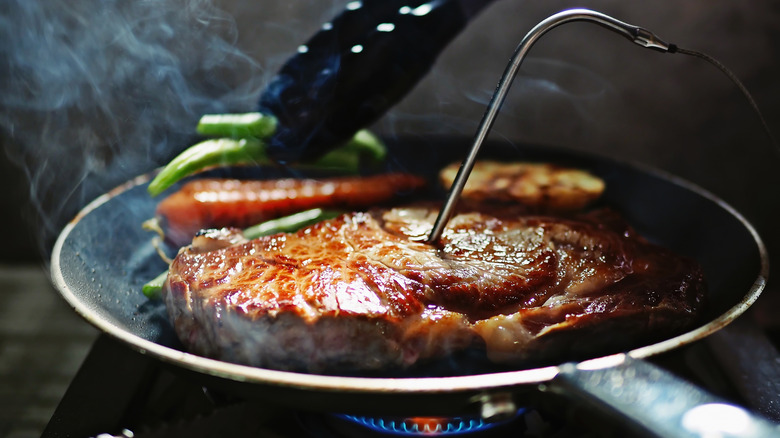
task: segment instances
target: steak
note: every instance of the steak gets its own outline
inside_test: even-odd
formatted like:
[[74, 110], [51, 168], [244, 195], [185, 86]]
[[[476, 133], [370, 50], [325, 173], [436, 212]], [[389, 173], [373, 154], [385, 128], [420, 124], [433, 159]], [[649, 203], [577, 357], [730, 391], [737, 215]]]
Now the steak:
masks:
[[600, 210], [575, 217], [523, 215], [510, 208], [459, 212], [450, 221], [438, 243], [425, 243], [438, 210], [423, 205], [345, 214], [290, 234], [278, 234], [236, 244], [202, 245], [197, 241], [181, 250], [173, 262], [162, 294], [171, 320], [184, 346], [193, 353], [226, 361], [267, 368], [318, 373], [348, 373], [377, 370], [407, 369], [464, 351], [480, 351], [490, 362], [515, 366], [531, 366], [613, 352], [676, 334], [694, 325], [702, 314], [706, 289], [701, 268], [695, 262], [644, 240], [611, 210]]

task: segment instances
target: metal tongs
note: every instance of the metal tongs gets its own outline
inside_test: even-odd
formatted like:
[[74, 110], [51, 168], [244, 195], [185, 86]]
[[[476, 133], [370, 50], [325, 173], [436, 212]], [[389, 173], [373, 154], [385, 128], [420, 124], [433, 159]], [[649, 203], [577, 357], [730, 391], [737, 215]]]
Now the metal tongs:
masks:
[[427, 241], [432, 244], [439, 240], [446, 225], [453, 214], [457, 202], [473, 167], [480, 148], [491, 128], [515, 76], [523, 60], [533, 44], [544, 34], [557, 26], [574, 21], [587, 21], [595, 23], [626, 37], [631, 41], [643, 47], [667, 53], [683, 53], [699, 57], [713, 64], [726, 74], [739, 88], [758, 115], [771, 141], [777, 148], [777, 143], [751, 95], [734, 74], [713, 58], [700, 52], [679, 48], [673, 44], [666, 43], [651, 32], [643, 28], [625, 23], [602, 13], [586, 9], [569, 9], [551, 16], [539, 23], [526, 35], [517, 47], [501, 78], [484, 114], [468, 154], [462, 163], [443, 206], [438, 215]]

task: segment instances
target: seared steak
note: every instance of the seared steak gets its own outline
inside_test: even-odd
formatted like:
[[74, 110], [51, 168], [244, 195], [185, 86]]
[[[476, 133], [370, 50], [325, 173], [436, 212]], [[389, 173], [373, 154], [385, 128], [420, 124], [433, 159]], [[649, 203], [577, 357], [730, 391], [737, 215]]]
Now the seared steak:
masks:
[[690, 327], [701, 313], [705, 292], [702, 271], [696, 263], [643, 240], [612, 212], [600, 211], [575, 218], [519, 215], [511, 211], [462, 212], [453, 217], [439, 242], [434, 245], [424, 243], [437, 211], [422, 206], [346, 214], [290, 234], [278, 234], [209, 251], [196, 244], [182, 249], [172, 264], [163, 294], [171, 319], [184, 345], [196, 354], [266, 368], [327, 373], [404, 368], [466, 349], [483, 350], [491, 361], [516, 365], [538, 364], [619, 349], [665, 337]]

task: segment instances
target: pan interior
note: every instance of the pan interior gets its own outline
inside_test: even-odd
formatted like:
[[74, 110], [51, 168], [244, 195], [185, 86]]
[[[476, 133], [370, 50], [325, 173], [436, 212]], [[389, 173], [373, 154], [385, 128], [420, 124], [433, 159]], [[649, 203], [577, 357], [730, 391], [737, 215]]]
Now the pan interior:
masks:
[[[163, 360], [199, 371], [239, 380], [258, 378], [241, 371], [249, 367], [212, 367], [217, 361], [193, 361], [191, 355], [185, 355], [160, 301], [149, 300], [140, 292], [143, 284], [167, 268], [157, 254], [151, 241], [152, 235], [140, 225], [153, 215], [157, 199], [149, 198], [145, 186], [146, 179], [140, 178], [91, 203], [63, 232], [55, 247], [52, 263], [52, 272], [55, 285], [77, 312], [99, 328], [141, 350], [160, 356]], [[689, 184], [656, 171], [591, 155], [558, 148], [486, 144], [482, 157], [518, 160], [548, 161], [588, 169], [607, 180], [607, 189], [602, 202], [620, 211], [641, 234], [653, 241], [696, 259], [702, 264], [709, 284], [711, 303], [707, 319], [710, 324], [723, 325], [739, 305], [754, 300], [760, 291], [753, 284], [764, 274], [763, 246], [750, 225], [721, 201]], [[464, 139], [409, 139], [390, 143], [393, 158], [388, 166], [392, 170], [407, 170], [433, 177], [441, 167], [461, 158], [468, 144]], [[705, 335], [705, 330], [698, 334], [687, 336], [686, 343]], [[656, 353], [671, 347], [664, 347], [651, 352]]]

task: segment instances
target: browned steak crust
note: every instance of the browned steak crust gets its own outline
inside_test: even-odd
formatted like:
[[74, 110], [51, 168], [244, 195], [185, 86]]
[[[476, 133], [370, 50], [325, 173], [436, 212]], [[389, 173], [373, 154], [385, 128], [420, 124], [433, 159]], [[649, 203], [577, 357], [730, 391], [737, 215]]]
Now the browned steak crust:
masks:
[[482, 348], [493, 362], [517, 364], [538, 363], [619, 348], [678, 332], [692, 325], [701, 311], [705, 290], [702, 272], [696, 263], [644, 241], [612, 213], [603, 211], [573, 219], [545, 216], [521, 216], [499, 212], [457, 213], [435, 246], [424, 243], [437, 211], [419, 206], [362, 213], [350, 213], [291, 234], [279, 234], [208, 252], [185, 247], [173, 261], [163, 295], [176, 331], [186, 347], [197, 354], [261, 367], [326, 373], [406, 367], [471, 347]]

